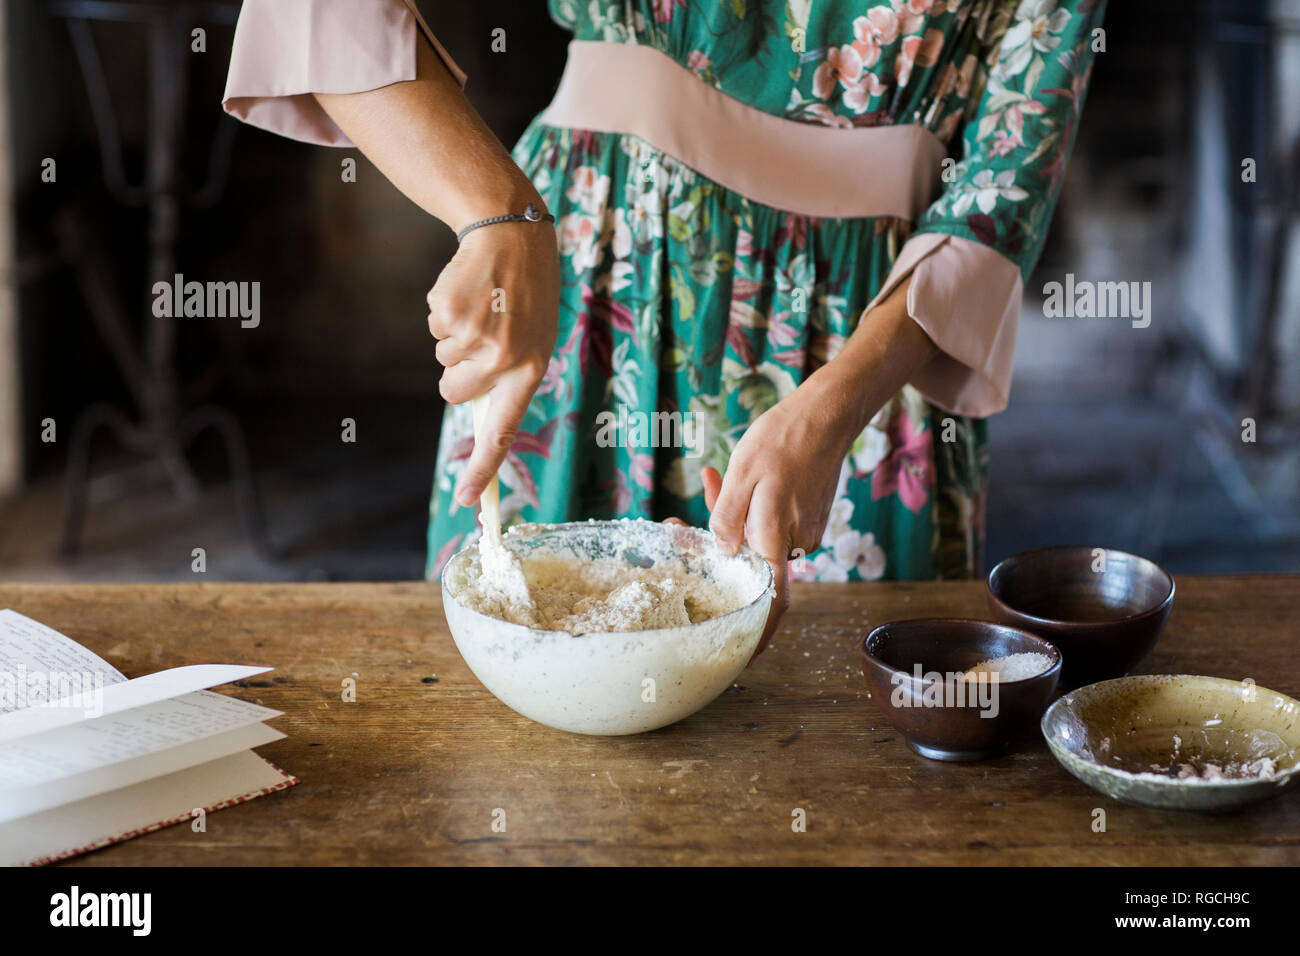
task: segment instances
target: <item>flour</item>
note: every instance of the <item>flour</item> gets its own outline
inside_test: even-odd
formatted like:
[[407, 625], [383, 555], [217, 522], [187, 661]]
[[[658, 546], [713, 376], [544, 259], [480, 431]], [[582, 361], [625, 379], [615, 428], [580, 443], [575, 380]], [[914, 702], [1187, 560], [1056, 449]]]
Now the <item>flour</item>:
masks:
[[690, 572], [681, 560], [662, 560], [643, 568], [615, 558], [584, 559], [543, 550], [521, 559], [507, 547], [481, 539], [478, 550], [480, 575], [458, 597], [473, 610], [520, 625], [575, 633], [639, 631], [678, 627], [715, 618], [739, 609], [748, 601], [727, 593], [719, 584], [704, 575]]
[[513, 552], [503, 545], [499, 538], [485, 533], [479, 541], [479, 551], [481, 575], [479, 589], [484, 599], [497, 609], [497, 614], [516, 623], [534, 625], [537, 621], [537, 615], [520, 559]]

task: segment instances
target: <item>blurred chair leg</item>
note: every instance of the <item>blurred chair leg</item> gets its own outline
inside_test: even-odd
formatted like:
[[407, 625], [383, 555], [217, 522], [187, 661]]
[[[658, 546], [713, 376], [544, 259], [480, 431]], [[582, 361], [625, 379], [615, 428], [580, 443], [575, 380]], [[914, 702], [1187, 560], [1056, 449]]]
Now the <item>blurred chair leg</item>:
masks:
[[[207, 182], [197, 192], [185, 189], [179, 176], [181, 134], [188, 77], [190, 27], [200, 19], [233, 25], [238, 8], [198, 4], [103, 3], [92, 0], [62, 0], [51, 5], [53, 14], [66, 18], [85, 84], [101, 148], [104, 179], [110, 193], [126, 205], [149, 207], [150, 282], [171, 280], [176, 271], [178, 207], [186, 198], [200, 206], [214, 204], [224, 187], [236, 123], [224, 123], [215, 139]], [[143, 343], [136, 343], [98, 250], [83, 240], [83, 230], [75, 212], [64, 209], [54, 222], [65, 257], [73, 264], [92, 317], [139, 408], [141, 423], [132, 425], [123, 413], [106, 405], [91, 406], [77, 422], [69, 454], [62, 553], [69, 557], [78, 551], [86, 507], [90, 445], [97, 431], [105, 426], [130, 450], [158, 462], [177, 494], [185, 501], [196, 500], [200, 486], [185, 456], [185, 448], [203, 428], [214, 427], [226, 448], [238, 505], [255, 550], [268, 558], [272, 553], [241, 427], [230, 413], [210, 405], [183, 414], [180, 385], [174, 362], [175, 316], [148, 315]], [[147, 173], [140, 186], [125, 181], [121, 136], [90, 22], [100, 20], [143, 23], [148, 35], [148, 134], [146, 139]]]
[[143, 431], [129, 421], [122, 411], [106, 404], [98, 404], [90, 407], [79, 417], [74, 427], [70, 443], [65, 481], [63, 534], [60, 552], [64, 558], [73, 557], [79, 550], [88, 494], [90, 448], [96, 432], [101, 428], [108, 428], [125, 448], [145, 454], [151, 441]]
[[186, 414], [179, 425], [183, 443], [187, 445], [205, 429], [210, 428], [216, 431], [226, 450], [238, 507], [248, 535], [258, 555], [271, 560], [277, 554], [270, 540], [267, 523], [252, 470], [242, 427], [231, 413], [215, 405], [204, 405]]

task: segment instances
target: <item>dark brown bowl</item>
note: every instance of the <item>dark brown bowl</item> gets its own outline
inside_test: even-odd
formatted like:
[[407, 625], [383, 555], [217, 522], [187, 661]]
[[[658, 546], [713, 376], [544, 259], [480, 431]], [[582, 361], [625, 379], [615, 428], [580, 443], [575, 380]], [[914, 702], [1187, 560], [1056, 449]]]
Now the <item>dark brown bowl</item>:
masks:
[[[1032, 550], [1009, 557], [993, 568], [987, 580], [987, 602], [994, 619], [1011, 626], [1026, 629], [1056, 644], [1064, 656], [1062, 686], [1075, 687], [1126, 675], [1154, 647], [1167, 622], [1174, 601], [1175, 585], [1172, 576], [1153, 561], [1121, 551], [1088, 547], [1065, 546]], [[1093, 570], [1101, 552], [1105, 555], [1104, 570]]]
[[[1023, 630], [983, 621], [960, 619], [921, 619], [890, 622], [877, 627], [866, 636], [862, 648], [865, 675], [874, 700], [914, 751], [933, 760], [970, 761], [989, 758], [1004, 752], [1015, 737], [1033, 729], [1055, 690], [1061, 666], [1061, 653], [1049, 642]], [[1025, 652], [1048, 654], [1054, 663], [1043, 673], [1023, 680], [971, 685], [947, 679], [947, 675], [963, 673], [984, 660]]]

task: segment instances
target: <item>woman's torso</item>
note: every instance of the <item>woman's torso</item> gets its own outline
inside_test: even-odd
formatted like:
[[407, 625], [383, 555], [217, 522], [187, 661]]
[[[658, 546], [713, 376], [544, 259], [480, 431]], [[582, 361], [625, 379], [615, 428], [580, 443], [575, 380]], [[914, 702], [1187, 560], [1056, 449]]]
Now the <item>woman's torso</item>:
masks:
[[902, 0], [873, 4], [856, 0], [719, 0], [707, 4], [685, 0], [548, 0], [552, 17], [581, 40], [639, 44], [656, 48], [725, 94], [772, 115], [829, 126], [871, 126], [907, 123], [925, 125], [947, 143], [960, 126], [971, 100], [982, 92], [983, 65], [999, 43], [1016, 8], [1016, 0]]

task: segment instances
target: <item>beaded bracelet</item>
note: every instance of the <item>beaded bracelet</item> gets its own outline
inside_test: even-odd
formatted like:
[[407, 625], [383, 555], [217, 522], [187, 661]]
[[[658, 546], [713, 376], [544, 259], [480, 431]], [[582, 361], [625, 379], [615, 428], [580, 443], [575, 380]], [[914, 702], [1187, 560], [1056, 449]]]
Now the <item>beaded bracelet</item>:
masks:
[[523, 213], [513, 213], [484, 219], [468, 224], [457, 233], [457, 242], [462, 241], [465, 235], [478, 228], [489, 225], [508, 222], [536, 222], [540, 221], [555, 222], [555, 217], [550, 214], [543, 214], [534, 203], [529, 203]]

